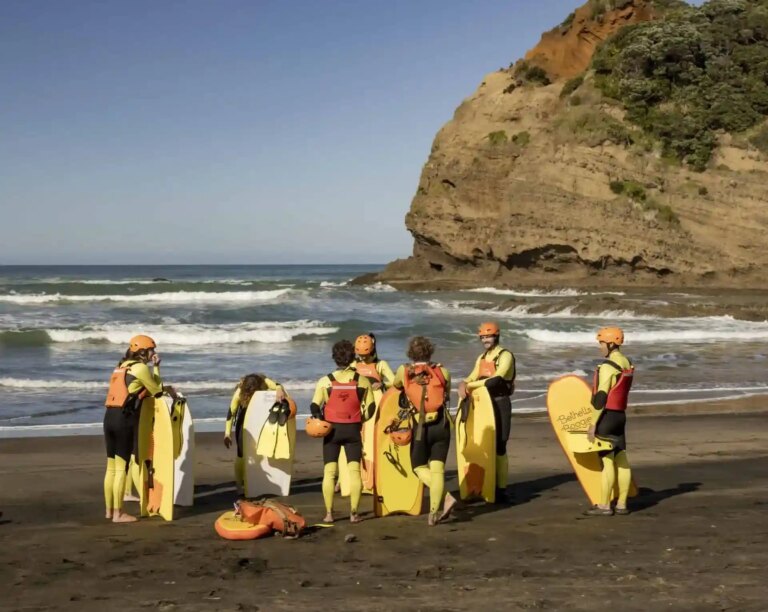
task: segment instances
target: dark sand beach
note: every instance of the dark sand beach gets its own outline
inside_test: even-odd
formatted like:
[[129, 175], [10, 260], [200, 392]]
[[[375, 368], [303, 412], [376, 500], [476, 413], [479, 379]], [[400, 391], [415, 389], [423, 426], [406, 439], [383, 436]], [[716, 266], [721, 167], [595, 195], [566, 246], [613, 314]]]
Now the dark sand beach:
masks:
[[[425, 516], [372, 519], [352, 527], [345, 519], [293, 541], [272, 538], [249, 542], [227, 542], [214, 533], [213, 520], [233, 502], [231, 456], [216, 433], [197, 435], [196, 477], [198, 497], [193, 508], [179, 509], [179, 519], [169, 524], [156, 517], [133, 525], [114, 525], [102, 519], [103, 448], [99, 436], [0, 440], [0, 508], [4, 513], [0, 527], [0, 608], [10, 610], [393, 610], [539, 609], [562, 610], [765, 610], [768, 597], [765, 568], [768, 564], [768, 458], [764, 401], [756, 399], [736, 404], [707, 406], [681, 414], [632, 415], [629, 425], [630, 456], [641, 493], [629, 517], [589, 518], [580, 515], [588, 504], [543, 416], [516, 418], [509, 445], [513, 506], [468, 505], [447, 522], [429, 530]], [[291, 500], [312, 524], [322, 518], [320, 444], [300, 434]], [[452, 460], [449, 485], [456, 487], [455, 464]], [[371, 517], [371, 498], [365, 497], [362, 509]], [[358, 538], [353, 544], [344, 541], [350, 532]], [[347, 508], [343, 499], [336, 510]]]

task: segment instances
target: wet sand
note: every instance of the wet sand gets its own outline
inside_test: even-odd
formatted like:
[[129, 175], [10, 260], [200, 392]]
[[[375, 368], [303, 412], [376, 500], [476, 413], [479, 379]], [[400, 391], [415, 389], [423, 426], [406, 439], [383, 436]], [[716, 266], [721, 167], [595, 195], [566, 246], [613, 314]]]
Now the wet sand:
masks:
[[[0, 559], [1, 609], [16, 610], [399, 610], [536, 609], [565, 610], [765, 610], [768, 593], [765, 578], [768, 561], [768, 455], [766, 413], [706, 414], [694, 411], [684, 415], [629, 416], [630, 457], [641, 492], [629, 517], [589, 518], [581, 516], [586, 500], [544, 417], [516, 418], [509, 444], [512, 506], [469, 505], [436, 529], [426, 527], [426, 516], [371, 519], [353, 527], [345, 520], [292, 541], [273, 538], [249, 542], [224, 542], [213, 530], [213, 520], [233, 502], [231, 453], [224, 448], [219, 434], [198, 434], [196, 463], [197, 499], [194, 508], [179, 509], [179, 519], [169, 524], [156, 517], [133, 525], [113, 525], [102, 518], [103, 447], [99, 437], [0, 440]], [[312, 524], [322, 518], [320, 443], [300, 435], [291, 500]], [[456, 487], [455, 462], [449, 462], [449, 486]], [[764, 400], [752, 400], [747, 409], [764, 409]], [[371, 498], [364, 496], [363, 509], [370, 518]], [[352, 533], [358, 541], [345, 543], [345, 535]], [[340, 498], [337, 511], [348, 507]], [[729, 407], [712, 406], [705, 413]]]

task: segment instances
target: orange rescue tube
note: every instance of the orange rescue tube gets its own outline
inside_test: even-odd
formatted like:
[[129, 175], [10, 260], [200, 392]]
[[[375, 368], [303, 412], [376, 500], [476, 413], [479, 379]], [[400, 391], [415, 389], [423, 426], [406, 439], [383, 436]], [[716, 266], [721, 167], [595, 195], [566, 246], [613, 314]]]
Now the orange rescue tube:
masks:
[[215, 522], [214, 527], [219, 536], [225, 539], [232, 540], [251, 540], [265, 537], [272, 534], [273, 529], [266, 525], [252, 524], [244, 521], [233, 511], [227, 511], [220, 516]]

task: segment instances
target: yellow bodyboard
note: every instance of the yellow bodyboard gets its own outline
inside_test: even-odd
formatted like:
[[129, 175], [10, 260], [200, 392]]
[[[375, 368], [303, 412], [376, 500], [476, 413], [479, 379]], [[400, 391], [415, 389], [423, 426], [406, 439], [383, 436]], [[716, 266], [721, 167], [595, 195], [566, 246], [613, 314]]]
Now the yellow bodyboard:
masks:
[[[547, 395], [547, 407], [550, 420], [559, 442], [590, 502], [597, 505], [600, 501], [602, 484], [601, 478], [602, 462], [597, 452], [574, 452], [569, 445], [570, 432], [586, 431], [591, 424], [593, 413], [591, 402], [592, 391], [588, 384], [578, 376], [569, 375], [558, 379], [551, 383]], [[637, 496], [637, 488], [633, 480], [628, 496]], [[613, 491], [613, 499], [618, 498], [618, 484]]]
[[141, 468], [141, 483], [140, 508], [142, 516], [158, 515], [168, 521], [173, 520], [175, 463], [174, 450], [174, 430], [171, 412], [163, 397], [143, 401], [139, 424]]
[[[375, 422], [378, 410], [383, 394], [382, 390], [374, 390], [374, 397], [376, 405], [376, 410], [373, 416], [362, 424], [362, 428], [363, 456], [361, 464], [361, 475], [362, 479], [363, 493], [372, 495], [374, 487], [375, 473], [374, 467], [375, 461]], [[345, 497], [349, 496], [350, 490], [348, 463], [344, 449], [342, 447], [339, 459], [339, 475], [338, 479], [341, 495]]]
[[410, 454], [411, 446], [398, 446], [393, 443], [385, 430], [397, 416], [399, 409], [400, 390], [390, 389], [382, 397], [375, 421], [375, 449], [374, 470], [375, 474], [374, 505], [374, 512], [377, 518], [391, 514], [401, 514], [418, 515], [421, 511], [423, 492], [423, 485], [412, 469]]
[[490, 503], [495, 502], [496, 480], [496, 440], [495, 421], [491, 397], [485, 387], [480, 387], [472, 392], [468, 400], [470, 404], [466, 421], [462, 421], [461, 411], [457, 414], [455, 426], [458, 477], [461, 500], [468, 500], [481, 498]]

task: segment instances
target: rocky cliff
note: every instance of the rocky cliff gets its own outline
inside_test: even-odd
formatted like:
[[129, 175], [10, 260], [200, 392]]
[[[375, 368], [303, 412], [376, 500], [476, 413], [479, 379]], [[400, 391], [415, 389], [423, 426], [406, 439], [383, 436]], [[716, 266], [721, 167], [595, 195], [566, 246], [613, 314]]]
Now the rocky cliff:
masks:
[[[639, 109], [605, 95], [607, 81], [595, 68], [593, 56], [603, 41], [643, 27], [632, 24], [665, 19], [666, 11], [680, 2], [589, 1], [556, 29], [545, 34], [525, 60], [486, 76], [476, 91], [458, 107], [453, 118], [437, 133], [405, 223], [414, 239], [413, 256], [391, 263], [377, 279], [397, 285], [579, 285], [766, 286], [768, 257], [764, 244], [768, 222], [768, 155], [755, 144], [755, 128], [740, 132], [712, 131], [712, 152], [703, 168], [693, 168], [685, 156], [675, 160], [672, 137], [637, 126]], [[672, 103], [654, 100], [653, 112]], [[670, 58], [669, 65], [687, 61]]]

